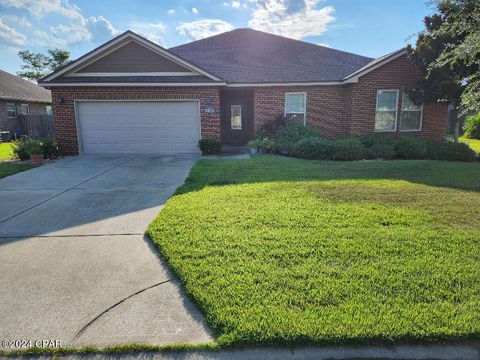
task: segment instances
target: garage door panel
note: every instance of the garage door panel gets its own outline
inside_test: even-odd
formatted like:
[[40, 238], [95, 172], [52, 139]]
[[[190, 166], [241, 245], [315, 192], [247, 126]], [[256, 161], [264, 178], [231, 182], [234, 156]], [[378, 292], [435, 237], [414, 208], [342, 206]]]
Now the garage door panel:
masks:
[[198, 153], [198, 142], [200, 134], [199, 106], [197, 102], [79, 102], [77, 108], [77, 120], [84, 154], [133, 153], [157, 153], [161, 154], [184, 153]]

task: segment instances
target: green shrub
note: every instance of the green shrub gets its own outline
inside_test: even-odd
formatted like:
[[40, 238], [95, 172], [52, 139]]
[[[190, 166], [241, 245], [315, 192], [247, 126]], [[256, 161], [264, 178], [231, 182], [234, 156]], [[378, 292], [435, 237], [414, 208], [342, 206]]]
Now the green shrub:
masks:
[[334, 160], [349, 161], [358, 160], [363, 158], [364, 148], [361, 142], [357, 139], [343, 139], [332, 141], [333, 150], [332, 153], [332, 159]]
[[471, 116], [466, 117], [463, 127], [464, 135], [467, 139], [468, 138], [480, 139], [480, 112], [476, 114]]
[[364, 158], [369, 159], [392, 159], [395, 157], [396, 153], [395, 149], [396, 145], [396, 139], [390, 136], [377, 134], [366, 134], [358, 137], [358, 139], [364, 147]]
[[365, 134], [358, 136], [358, 140], [367, 148], [372, 147], [378, 145], [395, 145], [396, 143], [396, 139], [391, 136], [387, 135], [377, 134]]
[[427, 148], [428, 142], [422, 139], [413, 137], [400, 137], [397, 141], [395, 148], [396, 153], [396, 157], [402, 159], [422, 159], [426, 158], [427, 152]]
[[395, 144], [385, 144], [377, 143], [368, 148], [364, 148], [364, 158], [367, 159], [380, 159], [389, 160], [395, 158], [396, 155]]
[[292, 155], [296, 157], [305, 159], [326, 160], [332, 159], [334, 149], [333, 142], [319, 137], [314, 137], [310, 136], [302, 139], [300, 141], [296, 142], [292, 150]]
[[57, 141], [53, 140], [45, 140], [42, 145], [45, 159], [53, 159], [57, 158], [59, 154]]
[[199, 140], [199, 147], [203, 155], [215, 155], [220, 153], [221, 147], [220, 143], [218, 140], [212, 139], [203, 139]]
[[30, 140], [26, 139], [21, 139], [14, 142], [12, 148], [13, 153], [14, 157], [22, 161], [28, 160], [30, 159], [29, 144]]
[[40, 140], [29, 140], [28, 142], [27, 149], [30, 155], [35, 155], [44, 154], [43, 142]]
[[274, 142], [274, 146], [276, 150], [280, 151], [284, 151], [291, 152], [297, 142], [305, 138], [312, 137], [319, 137], [319, 132], [315, 129], [309, 128], [305, 126], [302, 122], [295, 121], [291, 121], [284, 126], [279, 129], [275, 137]]
[[263, 138], [257, 138], [252, 140], [248, 142], [248, 146], [251, 148], [255, 148], [260, 151], [271, 151], [274, 146], [274, 141], [271, 139], [267, 137]]
[[441, 142], [431, 143], [428, 144], [427, 156], [429, 159], [438, 160], [458, 161], [469, 162], [474, 161], [477, 157], [476, 153], [465, 143], [457, 143], [450, 141], [445, 140]]

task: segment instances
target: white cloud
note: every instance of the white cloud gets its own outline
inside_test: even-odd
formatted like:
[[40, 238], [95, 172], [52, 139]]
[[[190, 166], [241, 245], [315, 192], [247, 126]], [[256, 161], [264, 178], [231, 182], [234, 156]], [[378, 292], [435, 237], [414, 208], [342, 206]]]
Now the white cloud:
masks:
[[21, 46], [25, 44], [26, 40], [26, 36], [18, 32], [13, 28], [8, 25], [4, 22], [3, 18], [0, 17], [0, 43], [5, 45], [12, 46]]
[[317, 45], [330, 48], [332, 47], [328, 44], [324, 43], [317, 43]]
[[28, 20], [27, 18], [23, 16], [19, 16], [10, 14], [11, 15], [4, 16], [0, 16], [1, 17], [3, 18], [4, 22], [8, 23], [13, 26], [18, 25], [22, 26], [23, 27], [28, 27], [28, 28], [32, 27], [32, 24]]
[[166, 27], [163, 23], [148, 23], [136, 22], [131, 25], [131, 29], [136, 32], [150, 40], [162, 46], [166, 46], [163, 39], [163, 35], [165, 31]]
[[198, 12], [199, 12], [197, 8], [193, 7], [191, 10], [192, 13], [194, 14], [198, 14]]
[[333, 16], [334, 8], [330, 6], [316, 9], [321, 0], [257, 0], [256, 7], [249, 22], [249, 26], [256, 29], [296, 39], [302, 38], [306, 36], [311, 36], [320, 35], [326, 31], [329, 24], [336, 20]]
[[61, 15], [70, 19], [76, 19], [83, 18], [81, 11], [79, 7], [71, 3], [67, 0], [0, 0], [0, 4], [6, 7], [12, 7], [20, 9], [25, 9], [31, 14], [37, 17], [42, 17], [50, 13], [56, 13]]
[[110, 21], [102, 16], [91, 17], [87, 18], [83, 16], [80, 8], [74, 4], [67, 0], [0, 0], [0, 5], [7, 7], [11, 7], [23, 10], [38, 19], [50, 14], [56, 14], [67, 19], [65, 23], [61, 21], [46, 28], [37, 28], [33, 33], [33, 37], [28, 39], [31, 44], [38, 45], [63, 47], [89, 41], [98, 43], [103, 42], [118, 34], [120, 31], [114, 28]]
[[[240, 1], [232, 0], [234, 1], [228, 2], [224, 2], [223, 5], [227, 7], [231, 7], [233, 8], [240, 9], [242, 5]], [[244, 9], [246, 6], [246, 4], [243, 4]]]
[[216, 19], [205, 19], [186, 23], [181, 23], [177, 28], [177, 29], [181, 35], [186, 36], [192, 40], [197, 40], [224, 32], [228, 31], [233, 30], [234, 26], [229, 23], [222, 20]]
[[169, 9], [167, 12], [168, 15], [174, 15], [176, 12], [176, 10], [174, 9]]

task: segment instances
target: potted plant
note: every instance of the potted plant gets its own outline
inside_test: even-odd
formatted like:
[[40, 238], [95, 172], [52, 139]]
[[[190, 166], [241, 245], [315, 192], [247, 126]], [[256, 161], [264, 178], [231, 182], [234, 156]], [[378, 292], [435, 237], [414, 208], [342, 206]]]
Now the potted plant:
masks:
[[31, 140], [29, 144], [29, 151], [31, 163], [34, 165], [42, 165], [43, 163], [44, 155], [44, 151], [42, 142], [38, 140]]
[[251, 154], [255, 154], [257, 153], [259, 148], [259, 144], [260, 140], [258, 139], [252, 139], [254, 140], [250, 140], [247, 145], [249, 147], [250, 153]]

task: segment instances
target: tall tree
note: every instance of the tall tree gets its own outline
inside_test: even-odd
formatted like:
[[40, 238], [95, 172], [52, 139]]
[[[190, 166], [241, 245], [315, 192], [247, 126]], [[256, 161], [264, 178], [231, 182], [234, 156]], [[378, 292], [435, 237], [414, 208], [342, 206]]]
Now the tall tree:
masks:
[[[415, 101], [429, 103], [440, 101], [449, 103], [454, 108], [455, 119], [460, 108], [464, 112], [480, 110], [480, 2], [476, 0], [438, 0], [431, 2], [437, 7], [434, 14], [424, 18], [425, 30], [419, 32], [415, 48], [409, 47], [409, 52], [411, 59], [418, 64], [426, 78], [418, 83], [416, 89], [412, 90], [411, 94]], [[458, 120], [456, 120], [455, 129], [455, 140], [458, 140]]]
[[31, 80], [37, 81], [51, 72], [56, 70], [60, 67], [69, 63], [70, 54], [68, 51], [59, 49], [49, 49], [46, 54], [38, 53], [34, 53], [28, 50], [20, 51], [17, 53], [24, 63], [21, 67], [22, 71], [17, 72], [18, 76]]

